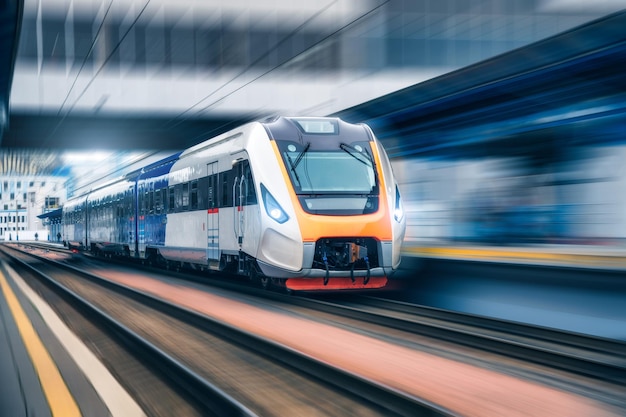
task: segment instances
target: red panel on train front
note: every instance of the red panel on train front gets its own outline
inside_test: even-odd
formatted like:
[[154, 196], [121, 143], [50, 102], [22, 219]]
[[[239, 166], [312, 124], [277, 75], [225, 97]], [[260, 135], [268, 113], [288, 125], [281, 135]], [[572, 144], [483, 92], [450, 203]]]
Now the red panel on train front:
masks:
[[365, 285], [363, 277], [355, 277], [354, 282], [348, 277], [331, 277], [326, 285], [324, 285], [324, 278], [305, 278], [291, 278], [286, 280], [285, 284], [286, 288], [296, 291], [325, 291], [334, 290], [367, 289], [376, 289], [385, 287], [388, 281], [386, 277], [371, 277]]

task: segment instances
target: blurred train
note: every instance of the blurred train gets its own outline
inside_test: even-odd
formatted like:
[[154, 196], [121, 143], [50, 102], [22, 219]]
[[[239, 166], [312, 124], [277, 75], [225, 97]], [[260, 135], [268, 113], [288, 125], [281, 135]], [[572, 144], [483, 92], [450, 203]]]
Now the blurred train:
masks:
[[363, 124], [351, 124], [336, 118], [297, 118], [278, 117], [259, 122], [252, 122], [125, 175], [121, 178], [68, 201], [63, 208], [63, 239], [67, 246], [105, 256], [122, 256], [169, 268], [189, 267], [194, 269], [230, 272], [251, 277], [265, 287], [274, 286], [305, 291], [383, 288], [399, 265], [401, 244], [405, 233], [405, 221], [400, 194], [387, 155], [369, 127]]

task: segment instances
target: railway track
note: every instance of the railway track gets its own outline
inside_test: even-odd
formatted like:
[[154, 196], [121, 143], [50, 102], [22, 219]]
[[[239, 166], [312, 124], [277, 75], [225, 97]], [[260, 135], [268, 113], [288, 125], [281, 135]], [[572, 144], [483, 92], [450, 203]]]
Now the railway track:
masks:
[[[578, 374], [617, 384], [626, 384], [626, 342], [596, 337], [553, 329], [439, 309], [376, 297], [351, 294], [313, 297], [290, 297], [218, 280], [212, 281], [213, 285], [319, 311], [354, 319], [360, 322], [373, 323], [386, 327], [448, 341], [458, 344], [475, 347]], [[181, 274], [186, 278], [200, 282], [206, 282], [206, 278]], [[66, 253], [66, 249], [52, 248]], [[47, 247], [41, 244], [33, 247]]]
[[[159, 374], [198, 410], [200, 415], [285, 415], [286, 410], [297, 414], [299, 409], [306, 413], [317, 412], [327, 415], [351, 415], [450, 416], [454, 414], [440, 407], [356, 375], [332, 367], [265, 338], [252, 334], [130, 288], [116, 284], [71, 266], [29, 253], [3, 249], [5, 256], [12, 256], [11, 265], [33, 281], [43, 282], [66, 302], [78, 308], [83, 316], [105, 329], [150, 369], [157, 369]], [[250, 386], [259, 387], [258, 393], [250, 392]], [[143, 403], [160, 400], [153, 397]], [[158, 406], [153, 413], [159, 415]]]
[[295, 300], [297, 304], [317, 310], [408, 332], [485, 350], [539, 364], [622, 386], [626, 383], [626, 342], [612, 340], [507, 321], [438, 309], [375, 297], [351, 295], [310, 299], [302, 298]]
[[626, 399], [623, 395], [626, 367], [625, 343], [517, 323], [435, 309], [391, 300], [357, 295], [307, 296], [294, 296], [263, 290], [222, 279], [211, 280], [206, 277], [187, 273], [174, 273], [170, 271], [167, 275], [175, 275], [191, 285], [191, 281], [228, 290], [250, 297], [252, 303], [261, 298], [290, 313], [340, 326], [400, 345], [404, 345], [438, 355], [492, 369], [525, 379], [532, 380], [606, 403], [626, 412]]
[[337, 325], [355, 329], [375, 337], [454, 359], [501, 371], [521, 378], [533, 380], [609, 404], [618, 408], [626, 415], [626, 398], [623, 394], [623, 387], [626, 380], [626, 343], [518, 323], [464, 314], [375, 297], [358, 295], [331, 295], [304, 297], [291, 297], [280, 294], [259, 292], [254, 289], [250, 291], [284, 304], [286, 309], [293, 309], [303, 315], [317, 314], [320, 320], [328, 320]]
[[[304, 316], [325, 315], [330, 322], [401, 343], [414, 343], [414, 338], [398, 338], [394, 330], [419, 337], [420, 341], [415, 345], [417, 349], [430, 349], [421, 341], [423, 337], [492, 353], [504, 358], [505, 365], [501, 368], [490, 359], [477, 363], [481, 366], [496, 367], [502, 371], [557, 387], [564, 387], [575, 393], [597, 399], [618, 407], [626, 413], [626, 399], [623, 395], [623, 387], [626, 382], [626, 342], [520, 323], [439, 309], [376, 297], [354, 294], [313, 295], [295, 296], [262, 290], [252, 286], [234, 284], [226, 280], [212, 280], [211, 285], [268, 299]], [[463, 361], [475, 362], [472, 355], [452, 353], [450, 357]], [[183, 278], [206, 283], [206, 277], [182, 274]], [[431, 350], [435, 354], [445, 353], [436, 341]], [[519, 360], [519, 367], [512, 367], [508, 357]]]

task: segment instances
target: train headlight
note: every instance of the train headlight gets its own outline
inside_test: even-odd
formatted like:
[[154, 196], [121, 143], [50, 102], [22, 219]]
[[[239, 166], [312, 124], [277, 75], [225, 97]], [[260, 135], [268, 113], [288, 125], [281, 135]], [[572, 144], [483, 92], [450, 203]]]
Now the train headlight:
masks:
[[276, 221], [281, 224], [287, 221], [289, 217], [275, 199], [265, 187], [262, 183], [260, 187], [261, 189], [262, 197], [266, 211], [269, 216]]
[[397, 185], [396, 185], [394, 214], [394, 218], [397, 222], [401, 222], [402, 218], [403, 220], [404, 212], [400, 194]]

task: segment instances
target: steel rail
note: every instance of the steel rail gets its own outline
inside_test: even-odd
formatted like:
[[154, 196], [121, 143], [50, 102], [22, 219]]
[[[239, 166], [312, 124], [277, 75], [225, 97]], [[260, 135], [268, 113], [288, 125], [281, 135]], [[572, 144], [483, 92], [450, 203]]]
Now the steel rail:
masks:
[[404, 331], [431, 337], [520, 359], [530, 362], [616, 384], [626, 384], [626, 342], [595, 337], [554, 329], [461, 313], [368, 296], [353, 296], [348, 297], [343, 296], [330, 301], [319, 298], [309, 298], [293, 297], [289, 302], [300, 306]]
[[[228, 416], [253, 417], [258, 416], [219, 388], [201, 377], [195, 372], [167, 353], [143, 338], [126, 326], [70, 289], [59, 283], [53, 278], [24, 261], [8, 253], [4, 249], [4, 253], [20, 266], [30, 271], [39, 277], [67, 302], [76, 307], [91, 321], [106, 329], [142, 361], [150, 365], [153, 369], [157, 369], [167, 378], [185, 391], [195, 402], [203, 407], [206, 414], [213, 416]], [[47, 262], [56, 262], [25, 252], [21, 252]], [[64, 267], [75, 268], [60, 264]]]
[[[390, 415], [436, 417], [444, 416], [449, 417], [457, 416], [453, 412], [426, 400], [384, 385], [346, 370], [334, 367], [311, 356], [302, 353], [287, 346], [219, 321], [197, 312], [169, 302], [152, 295], [144, 293], [122, 284], [116, 283], [70, 265], [27, 252], [21, 252], [55, 266], [68, 270], [100, 285], [124, 295], [194, 326], [203, 331], [211, 333], [265, 357], [268, 357], [287, 366], [309, 375], [335, 387], [363, 399], [389, 411]], [[225, 413], [224, 415], [246, 415]], [[53, 285], [63, 287], [56, 283]]]
[[[353, 295], [336, 297], [334, 301], [326, 301], [321, 298], [293, 297], [282, 294], [234, 284], [224, 280], [212, 280], [210, 284], [235, 291], [269, 298], [277, 301], [340, 315], [349, 318], [452, 342], [512, 357], [612, 383], [626, 384], [626, 342], [527, 324], [440, 309], [369, 296]], [[207, 283], [207, 279], [188, 274], [177, 274], [193, 281]]]

